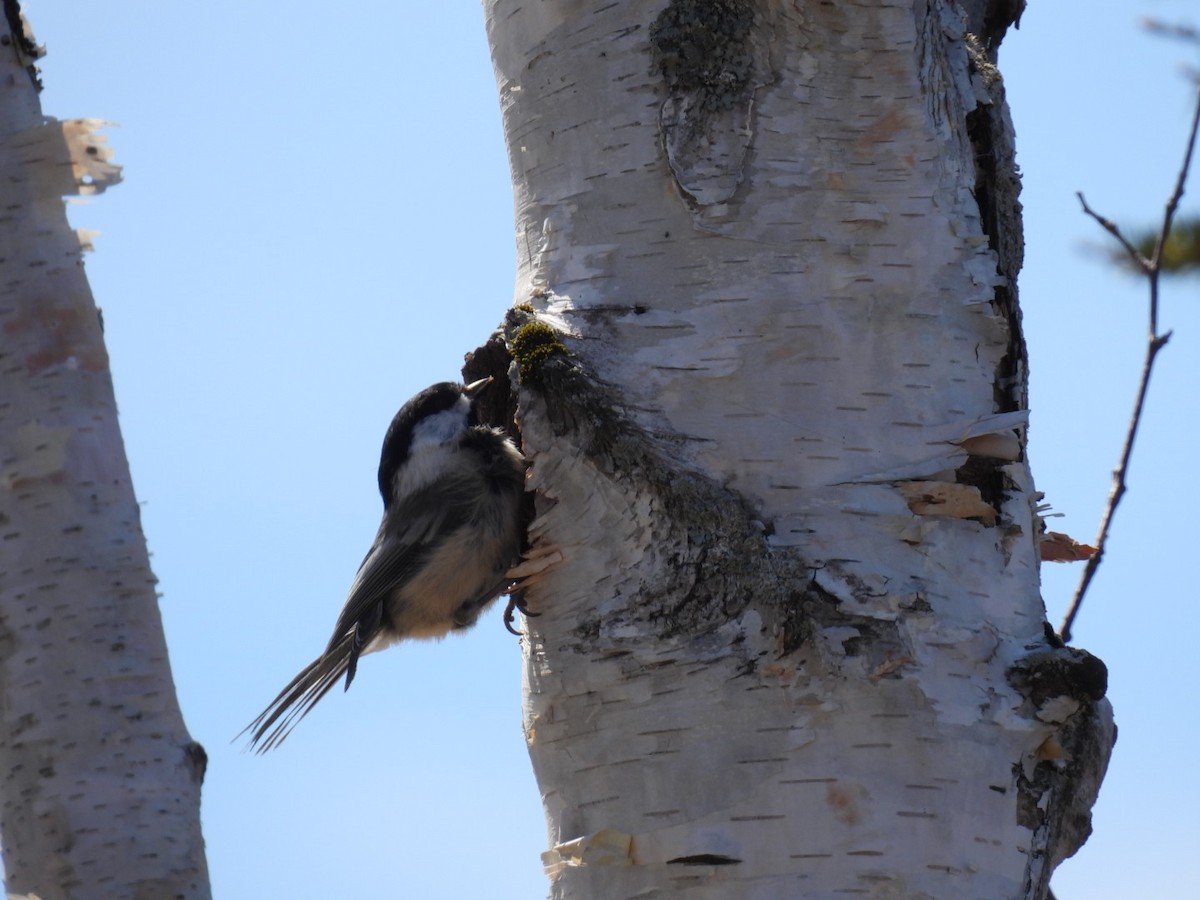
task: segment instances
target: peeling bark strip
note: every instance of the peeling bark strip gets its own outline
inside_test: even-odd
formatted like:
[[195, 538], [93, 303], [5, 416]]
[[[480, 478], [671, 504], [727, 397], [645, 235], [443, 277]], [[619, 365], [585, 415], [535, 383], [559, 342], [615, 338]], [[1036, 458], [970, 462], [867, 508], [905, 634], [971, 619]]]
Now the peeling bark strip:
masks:
[[[1027, 408], [1027, 360], [1017, 296], [1017, 277], [1023, 261], [1023, 230], [1012, 124], [1005, 99], [1003, 81], [994, 63], [996, 48], [1006, 28], [1021, 12], [1010, 0], [972, 3], [963, 11], [941, 0], [929, 0], [918, 7], [922, 23], [918, 33], [918, 49], [924, 77], [930, 81], [930, 99], [936, 98], [932, 86], [949, 81], [956, 89], [938, 97], [942, 107], [931, 108], [935, 121], [944, 116], [957, 124], [954, 130], [969, 142], [960, 152], [971, 154], [973, 181], [971, 191], [978, 222], [992, 252], [996, 273], [990, 305], [998, 320], [1004, 323], [1007, 335], [1005, 351], [994, 363], [993, 398], [997, 413], [1019, 412]], [[1022, 457], [985, 451], [972, 453], [955, 471], [955, 482], [979, 491], [980, 497], [997, 510], [1013, 486], [1004, 469], [1007, 463]], [[985, 30], [979, 34], [967, 30], [970, 24]], [[1025, 452], [1023, 437], [1018, 454]]]
[[1111, 744], [1112, 713], [1094, 672], [1047, 636], [1038, 582], [1039, 503], [1024, 451], [1026, 365], [1015, 291], [1022, 246], [1011, 132], [995, 61], [996, 43], [1020, 5], [1009, 0], [871, 0], [836, 2], [633, 0], [596, 6], [484, 0], [514, 179], [519, 240], [517, 309], [504, 329], [519, 368], [518, 418], [538, 507], [530, 538], [561, 555], [527, 590], [525, 727], [552, 838], [544, 858], [554, 898], [886, 895], [929, 898], [1043, 898], [1055, 863], [1079, 844]]
[[[207, 898], [210, 894], [199, 823], [199, 801], [206, 754], [187, 734], [175, 697], [155, 591], [118, 423], [102, 329], [80, 259], [89, 242], [66, 222], [63, 195], [97, 194], [121, 179], [94, 120], [58, 121], [42, 117], [29, 36], [9, 31], [0, 42], [0, 73], [7, 88], [0, 110], [0, 503], [0, 687], [0, 821], [7, 890], [53, 900], [68, 898]], [[16, 2], [5, 0], [6, 22], [11, 30], [22, 22]]]

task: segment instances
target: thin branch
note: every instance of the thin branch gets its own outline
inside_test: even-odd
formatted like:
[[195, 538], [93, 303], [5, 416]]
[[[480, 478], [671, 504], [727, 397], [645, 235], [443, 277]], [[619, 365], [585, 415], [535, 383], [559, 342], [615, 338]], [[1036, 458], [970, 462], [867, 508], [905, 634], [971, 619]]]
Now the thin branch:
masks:
[[1121, 244], [1128, 254], [1136, 268], [1143, 274], [1150, 275], [1152, 270], [1152, 261], [1146, 258], [1121, 232], [1116, 223], [1098, 213], [1089, 206], [1082, 192], [1075, 192], [1084, 212], [1092, 218]]
[[1113, 516], [1126, 490], [1126, 476], [1143, 411], [1155, 357], [1169, 340], [1171, 333], [1158, 334], [1159, 286], [1163, 251], [1185, 188], [1200, 129], [1200, 90], [1198, 90], [1196, 105], [1184, 156], [1174, 190], [1165, 206], [1162, 223], [1152, 257], [1148, 260], [1123, 236], [1116, 224], [1089, 208], [1082, 193], [1078, 194], [1083, 210], [1119, 241], [1149, 281], [1149, 329], [1146, 352], [1138, 392], [1119, 463], [1113, 474], [1113, 482], [1095, 543], [1096, 551], [1087, 561], [1084, 571], [1060, 630], [1063, 641], [1070, 641], [1072, 626], [1082, 604], [1086, 592], [1103, 557]]
[[1191, 42], [1200, 42], [1200, 30], [1193, 26], [1185, 25], [1181, 23], [1170, 23], [1149, 17], [1142, 20], [1143, 27], [1149, 32], [1163, 36], [1176, 38]]

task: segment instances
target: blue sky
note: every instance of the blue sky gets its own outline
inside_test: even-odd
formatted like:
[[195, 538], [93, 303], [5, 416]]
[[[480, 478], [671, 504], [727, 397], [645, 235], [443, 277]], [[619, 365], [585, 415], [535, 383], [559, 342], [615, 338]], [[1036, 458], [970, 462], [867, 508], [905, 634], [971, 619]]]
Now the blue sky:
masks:
[[[42, 62], [47, 115], [104, 117], [127, 182], [70, 213], [75, 226], [101, 230], [86, 267], [106, 324], [124, 431], [157, 574], [178, 692], [191, 732], [210, 752], [203, 813], [214, 891], [219, 898], [416, 896], [437, 900], [480, 895], [502, 900], [544, 897], [542, 809], [520, 734], [520, 652], [494, 611], [469, 635], [368, 658], [351, 692], [326, 700], [281, 752], [259, 759], [229, 741], [321, 646], [379, 519], [374, 472], [383, 431], [399, 403], [429, 382], [456, 377], [462, 354], [484, 340], [511, 300], [514, 244], [508, 171], [480, 8], [474, 3], [291, 2], [125, 0], [102, 7], [28, 0], [25, 9], [49, 55]], [[1107, 239], [1079, 211], [1074, 191], [1120, 222], [1153, 224], [1178, 167], [1191, 99], [1180, 69], [1196, 52], [1139, 31], [1139, 16], [1195, 20], [1194, 0], [1147, 0], [1102, 4], [1034, 0], [1001, 51], [1024, 175], [1027, 253], [1021, 288], [1032, 370], [1031, 462], [1037, 483], [1061, 518], [1054, 527], [1092, 539], [1121, 441], [1143, 353], [1146, 302], [1140, 284], [1099, 261]], [[1095, 816], [1096, 835], [1055, 877], [1059, 899], [1183, 896], [1200, 881], [1195, 810], [1200, 807], [1198, 684], [1187, 568], [1193, 555], [1192, 508], [1200, 498], [1190, 466], [1200, 380], [1200, 280], [1167, 284], [1161, 319], [1176, 334], [1159, 359], [1144, 428], [1109, 551], [1076, 629], [1076, 642], [1107, 661], [1121, 736]], [[1043, 591], [1057, 624], [1080, 569], [1046, 565]]]

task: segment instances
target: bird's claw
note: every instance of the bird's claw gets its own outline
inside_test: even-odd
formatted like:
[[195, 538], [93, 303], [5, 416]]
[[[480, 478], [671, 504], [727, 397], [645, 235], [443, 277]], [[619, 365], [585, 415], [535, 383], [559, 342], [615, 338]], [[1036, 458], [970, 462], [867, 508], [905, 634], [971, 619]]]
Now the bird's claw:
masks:
[[528, 610], [525, 599], [518, 592], [510, 596], [504, 614], [503, 619], [506, 630], [516, 636], [522, 636], [523, 632], [514, 627], [515, 611], [519, 611], [524, 617], [536, 617], [541, 614]]
[[533, 549], [525, 553], [520, 563], [507, 570], [506, 576], [514, 581], [504, 615], [505, 628], [511, 633], [519, 636], [523, 633], [513, 626], [516, 610], [526, 617], [536, 617], [541, 614], [529, 610], [524, 595], [526, 590], [535, 584], [538, 578], [552, 567], [564, 560], [561, 551], [555, 546], [546, 546]]

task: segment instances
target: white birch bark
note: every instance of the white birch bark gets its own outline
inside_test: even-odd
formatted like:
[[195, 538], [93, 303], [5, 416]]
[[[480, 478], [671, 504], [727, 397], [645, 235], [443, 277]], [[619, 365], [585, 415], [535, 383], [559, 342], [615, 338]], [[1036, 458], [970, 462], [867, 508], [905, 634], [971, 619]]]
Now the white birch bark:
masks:
[[[1082, 842], [1113, 735], [1100, 662], [1047, 640], [1039, 591], [1037, 498], [1024, 454], [1025, 368], [1014, 284], [1021, 257], [1016, 173], [1001, 82], [986, 50], [1012, 19], [994, 17], [1004, 4], [909, 0], [795, 4], [763, 0], [623, 0], [611, 3], [484, 1], [513, 171], [519, 256], [516, 312], [507, 331], [522, 371], [520, 424], [539, 499], [536, 544], [556, 547], [564, 559], [528, 588], [525, 728], [546, 811], [551, 848], [545, 857], [553, 897], [1043, 897], [1052, 868]], [[571, 355], [540, 366], [529, 348], [553, 327]]]
[[120, 178], [93, 120], [58, 121], [41, 116], [31, 39], [9, 29], [20, 22], [16, 3], [6, 1], [0, 61], [5, 85], [0, 111], [0, 420], [0, 817], [7, 890], [51, 900], [63, 898], [202, 898], [210, 895], [199, 823], [199, 798], [205, 751], [189, 738], [177, 705], [146, 548], [121, 438], [102, 330], [81, 263], [86, 237], [72, 230], [66, 220], [63, 195], [97, 193]]

